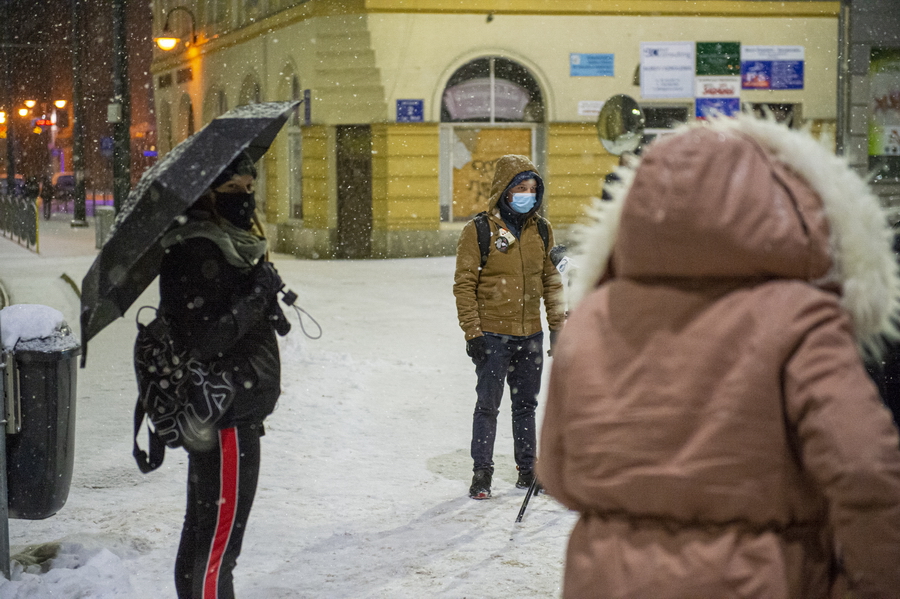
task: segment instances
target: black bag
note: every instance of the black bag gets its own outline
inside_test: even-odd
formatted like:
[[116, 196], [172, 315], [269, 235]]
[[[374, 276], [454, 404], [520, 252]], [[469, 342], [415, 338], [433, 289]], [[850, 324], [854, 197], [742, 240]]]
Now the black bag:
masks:
[[[157, 317], [147, 325], [137, 322], [138, 331], [134, 351], [134, 363], [139, 395], [136, 403], [134, 417], [134, 441], [133, 454], [141, 471], [145, 473], [156, 469], [162, 464], [166, 445], [172, 448], [185, 446], [191, 450], [213, 445], [217, 431], [216, 424], [230, 407], [234, 399], [236, 389], [230, 372], [216, 361], [202, 362], [190, 356], [187, 351], [179, 348], [172, 334], [169, 321], [157, 312]], [[145, 417], [148, 421], [149, 454], [138, 447], [137, 438]]]

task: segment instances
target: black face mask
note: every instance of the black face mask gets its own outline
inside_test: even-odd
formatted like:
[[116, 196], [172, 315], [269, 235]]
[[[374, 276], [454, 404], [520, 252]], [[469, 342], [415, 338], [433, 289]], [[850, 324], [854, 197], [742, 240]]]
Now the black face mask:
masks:
[[230, 193], [216, 192], [216, 211], [223, 218], [235, 226], [245, 230], [251, 230], [253, 222], [252, 219], [256, 206], [254, 193], [242, 193], [244, 192]]

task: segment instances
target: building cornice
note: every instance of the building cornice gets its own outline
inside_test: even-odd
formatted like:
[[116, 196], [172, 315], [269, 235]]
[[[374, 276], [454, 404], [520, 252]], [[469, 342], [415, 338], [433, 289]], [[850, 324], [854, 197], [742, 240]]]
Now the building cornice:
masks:
[[520, 15], [534, 14], [549, 15], [689, 16], [760, 17], [838, 17], [840, 10], [840, 1], [789, 0], [785, 1], [751, 0], [699, 0], [695, 1], [677, 0], [364, 0], [366, 12], [475, 13], [511, 14]]

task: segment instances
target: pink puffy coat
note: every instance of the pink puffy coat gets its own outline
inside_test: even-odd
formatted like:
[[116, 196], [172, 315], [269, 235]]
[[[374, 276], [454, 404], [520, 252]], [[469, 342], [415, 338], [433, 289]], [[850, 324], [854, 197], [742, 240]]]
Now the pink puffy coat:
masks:
[[900, 597], [900, 439], [860, 361], [860, 347], [891, 328], [899, 288], [888, 228], [874, 197], [848, 168], [809, 138], [769, 122], [741, 119], [691, 127], [651, 145], [617, 200], [609, 204], [588, 237], [582, 271], [586, 293], [564, 327], [555, 352], [538, 459], [538, 476], [550, 494], [581, 515], [569, 541], [564, 580], [564, 598], [638, 599], [815, 598], [834, 596], [847, 586], [860, 598]]

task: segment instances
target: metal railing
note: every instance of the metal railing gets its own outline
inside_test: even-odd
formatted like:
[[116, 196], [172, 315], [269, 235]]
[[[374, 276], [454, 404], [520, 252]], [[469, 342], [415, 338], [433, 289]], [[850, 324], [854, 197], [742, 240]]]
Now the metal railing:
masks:
[[0, 198], [0, 230], [4, 237], [12, 238], [29, 248], [34, 247], [36, 252], [38, 245], [38, 211], [35, 202], [21, 196], [2, 194]]

